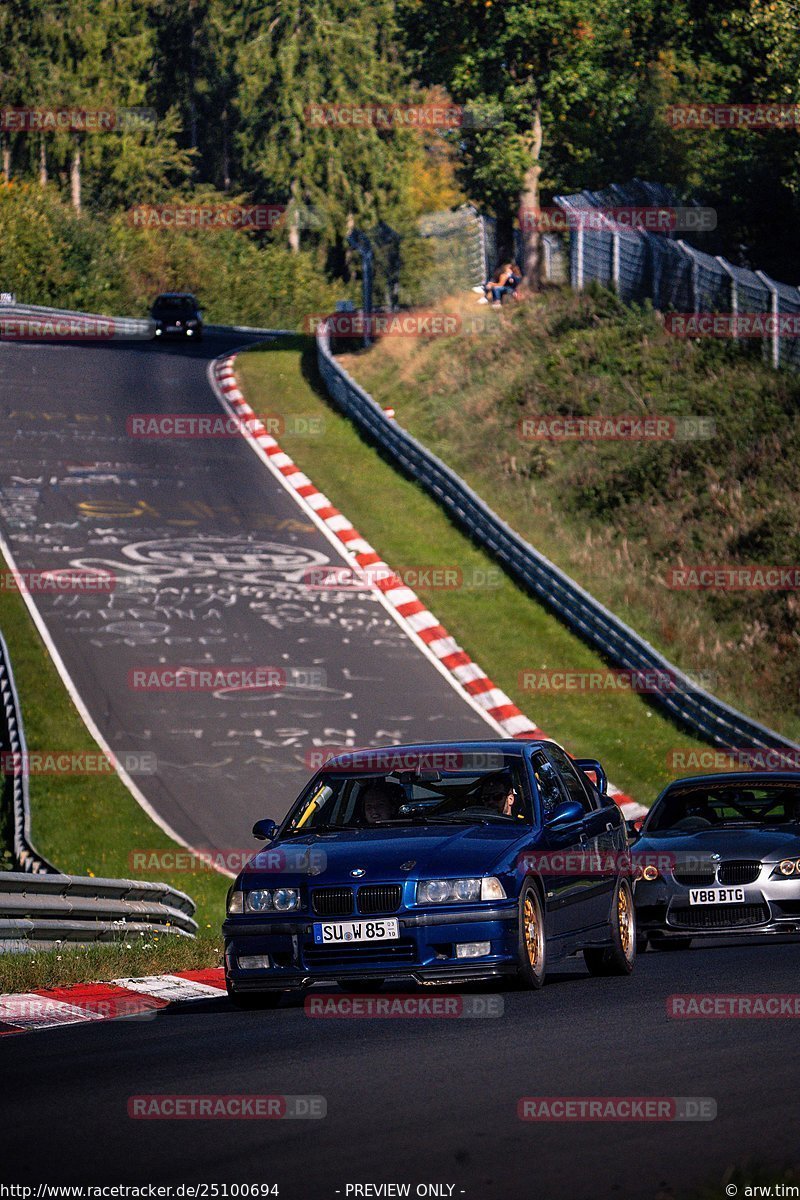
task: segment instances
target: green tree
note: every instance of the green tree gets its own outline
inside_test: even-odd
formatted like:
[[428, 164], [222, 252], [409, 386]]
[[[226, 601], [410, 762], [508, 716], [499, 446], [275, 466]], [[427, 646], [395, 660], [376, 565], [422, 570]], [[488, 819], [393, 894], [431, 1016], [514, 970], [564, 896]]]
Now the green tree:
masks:
[[588, 0], [436, 0], [401, 0], [402, 21], [411, 61], [424, 84], [444, 84], [458, 102], [475, 111], [475, 128], [466, 127], [462, 136], [463, 170], [468, 191], [493, 207], [499, 217], [510, 218], [518, 209], [524, 212], [523, 232], [527, 280], [536, 286], [539, 275], [539, 236], [534, 214], [539, 210], [542, 190], [569, 184], [580, 186], [593, 171], [635, 99], [636, 48], [628, 27], [633, 7], [646, 15], [648, 0], [601, 12]]
[[[360, 108], [402, 102], [405, 80], [395, 52], [392, 0], [370, 0], [356, 7], [345, 0], [274, 0], [266, 5], [249, 2], [243, 12], [242, 41], [238, 57], [238, 143], [244, 181], [260, 199], [288, 204], [287, 237], [293, 252], [299, 249], [304, 226], [316, 227], [329, 244], [344, 237], [356, 223], [369, 226], [388, 213], [401, 191], [401, 172], [409, 141], [403, 134], [368, 123], [350, 128], [318, 123], [320, 117], [311, 115], [312, 106]], [[309, 223], [303, 216], [309, 211], [314, 215]]]

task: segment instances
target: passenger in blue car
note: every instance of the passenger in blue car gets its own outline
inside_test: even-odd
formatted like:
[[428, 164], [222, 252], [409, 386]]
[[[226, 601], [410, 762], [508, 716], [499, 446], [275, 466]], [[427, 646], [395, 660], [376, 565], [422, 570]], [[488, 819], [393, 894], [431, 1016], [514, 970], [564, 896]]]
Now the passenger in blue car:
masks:
[[371, 784], [365, 789], [362, 802], [364, 818], [368, 825], [375, 825], [390, 821], [397, 817], [400, 804], [402, 800], [402, 791], [382, 782], [376, 782]]

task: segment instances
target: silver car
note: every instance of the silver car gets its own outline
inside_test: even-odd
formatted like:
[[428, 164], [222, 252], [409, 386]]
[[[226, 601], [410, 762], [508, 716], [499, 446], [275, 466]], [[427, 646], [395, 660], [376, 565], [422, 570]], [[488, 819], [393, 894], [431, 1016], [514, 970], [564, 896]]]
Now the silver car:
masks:
[[746, 772], [697, 776], [674, 781], [661, 793], [639, 829], [628, 823], [636, 882], [634, 896], [641, 951], [648, 944], [664, 950], [688, 947], [694, 938], [735, 934], [800, 934], [800, 772]]

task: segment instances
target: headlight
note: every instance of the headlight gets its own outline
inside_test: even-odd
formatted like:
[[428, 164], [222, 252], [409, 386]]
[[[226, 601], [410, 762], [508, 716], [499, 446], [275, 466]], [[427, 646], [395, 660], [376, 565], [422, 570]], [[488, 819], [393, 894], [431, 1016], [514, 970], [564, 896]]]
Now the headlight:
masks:
[[493, 877], [484, 878], [463, 878], [451, 880], [438, 879], [419, 881], [417, 885], [417, 904], [437, 904], [474, 902], [482, 900], [506, 899], [506, 894], [500, 881]]
[[800, 876], [800, 860], [787, 859], [780, 862], [773, 873], [774, 876], [788, 878], [794, 876]]
[[445, 903], [453, 899], [452, 886], [450, 881], [444, 880], [419, 881], [417, 888], [417, 903], [431, 903], [436, 904]]
[[235, 915], [243, 913], [243, 892], [240, 890], [231, 890], [228, 896], [227, 909], [227, 913]]
[[246, 893], [245, 902], [246, 911], [259, 913], [274, 911], [285, 912], [297, 909], [300, 905], [300, 893], [298, 889], [282, 888], [276, 889], [257, 889]]
[[480, 881], [476, 879], [461, 879], [453, 882], [452, 886], [452, 890], [454, 898], [459, 901], [474, 901], [480, 899]]
[[272, 896], [274, 908], [278, 911], [284, 912], [299, 908], [300, 896], [298, 889], [281, 888], [274, 891]]

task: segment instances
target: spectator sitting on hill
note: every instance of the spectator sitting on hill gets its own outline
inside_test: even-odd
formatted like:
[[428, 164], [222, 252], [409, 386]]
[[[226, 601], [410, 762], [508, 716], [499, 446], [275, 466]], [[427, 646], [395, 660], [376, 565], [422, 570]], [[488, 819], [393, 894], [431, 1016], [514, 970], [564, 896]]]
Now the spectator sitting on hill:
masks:
[[477, 303], [482, 304], [492, 302], [494, 308], [500, 308], [502, 304], [502, 296], [509, 294], [514, 294], [522, 278], [522, 272], [516, 263], [506, 262], [499, 266], [490, 280], [481, 286], [475, 287], [474, 291], [483, 293]]

